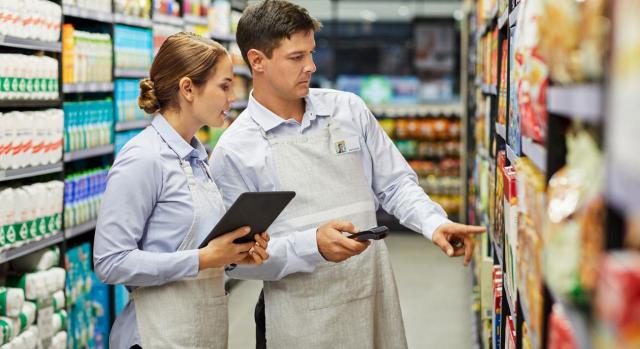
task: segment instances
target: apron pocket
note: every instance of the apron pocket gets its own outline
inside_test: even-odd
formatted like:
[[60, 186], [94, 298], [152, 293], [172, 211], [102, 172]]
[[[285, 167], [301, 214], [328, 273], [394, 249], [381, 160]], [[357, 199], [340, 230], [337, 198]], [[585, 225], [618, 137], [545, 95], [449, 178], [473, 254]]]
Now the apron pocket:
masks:
[[198, 348], [226, 349], [228, 340], [228, 295], [196, 299], [197, 309], [193, 314], [192, 326], [194, 327], [195, 341], [195, 347]]
[[309, 309], [314, 310], [332, 307], [371, 297], [374, 295], [376, 274], [374, 268], [372, 256], [368, 253], [363, 254], [343, 262], [335, 264], [329, 264], [319, 267], [311, 276], [310, 285], [302, 286], [308, 290]]

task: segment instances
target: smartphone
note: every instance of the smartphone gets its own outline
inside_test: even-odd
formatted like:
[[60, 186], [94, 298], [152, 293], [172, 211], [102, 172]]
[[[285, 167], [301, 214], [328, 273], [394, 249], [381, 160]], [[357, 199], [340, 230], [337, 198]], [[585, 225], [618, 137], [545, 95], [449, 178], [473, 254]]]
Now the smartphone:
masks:
[[380, 226], [355, 233], [347, 237], [358, 241], [363, 242], [367, 240], [380, 240], [385, 238], [388, 234], [389, 229], [385, 226]]

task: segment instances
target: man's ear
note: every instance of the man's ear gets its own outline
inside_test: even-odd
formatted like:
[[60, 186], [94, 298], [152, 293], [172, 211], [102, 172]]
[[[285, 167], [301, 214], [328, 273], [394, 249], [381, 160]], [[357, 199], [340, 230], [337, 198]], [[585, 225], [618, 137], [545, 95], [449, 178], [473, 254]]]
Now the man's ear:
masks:
[[179, 92], [182, 97], [187, 101], [189, 102], [193, 102], [195, 92], [193, 83], [191, 79], [187, 77], [184, 77], [179, 80]]
[[252, 72], [264, 72], [264, 64], [267, 59], [266, 55], [262, 52], [258, 50], [254, 49], [250, 49], [247, 53], [247, 56]]

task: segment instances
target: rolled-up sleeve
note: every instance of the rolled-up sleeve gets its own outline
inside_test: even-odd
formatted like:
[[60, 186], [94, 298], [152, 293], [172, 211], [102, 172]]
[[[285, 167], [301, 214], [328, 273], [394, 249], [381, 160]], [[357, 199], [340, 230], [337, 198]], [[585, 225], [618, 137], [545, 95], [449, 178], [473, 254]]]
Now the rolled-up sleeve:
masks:
[[[304, 231], [295, 231], [283, 236], [271, 238], [267, 251], [271, 255], [269, 259], [259, 266], [245, 266], [241, 265], [235, 268], [226, 270], [230, 277], [241, 279], [253, 279], [275, 281], [295, 272], [313, 272], [318, 264], [324, 260], [318, 250], [316, 236], [316, 229], [311, 229]], [[210, 161], [214, 180], [222, 192], [225, 205], [228, 209], [242, 193], [258, 191], [249, 183], [258, 183], [257, 178], [245, 181], [230, 155], [223, 147], [217, 146], [214, 150]]]
[[434, 232], [439, 226], [450, 221], [441, 206], [430, 199], [418, 182], [418, 177], [410, 166], [361, 99], [354, 96], [362, 111], [361, 120], [367, 147], [373, 163], [372, 174], [373, 188], [378, 199], [385, 210], [399, 219], [400, 223], [415, 231], [421, 232], [426, 238], [431, 239]]
[[[159, 155], [139, 147], [125, 147], [119, 155], [109, 173], [106, 191], [103, 196], [95, 234], [94, 249], [94, 261], [95, 271], [99, 279], [108, 284], [123, 284], [129, 286], [154, 286], [196, 275], [199, 267], [198, 250], [191, 250], [172, 252], [156, 252], [139, 250], [140, 242], [145, 232], [145, 226], [161, 194], [163, 185], [163, 170]], [[154, 231], [147, 231], [148, 235]]]

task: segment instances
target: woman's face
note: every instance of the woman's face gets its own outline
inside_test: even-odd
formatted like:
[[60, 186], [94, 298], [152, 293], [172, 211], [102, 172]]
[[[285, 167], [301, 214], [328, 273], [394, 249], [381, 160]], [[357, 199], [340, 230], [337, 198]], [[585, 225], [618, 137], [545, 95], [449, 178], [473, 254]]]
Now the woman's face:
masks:
[[193, 106], [196, 118], [201, 122], [210, 127], [222, 127], [225, 115], [230, 108], [230, 104], [235, 100], [235, 95], [233, 89], [233, 68], [231, 60], [229, 56], [225, 54], [216, 65], [214, 75], [203, 85], [195, 89], [195, 97], [193, 102]]

